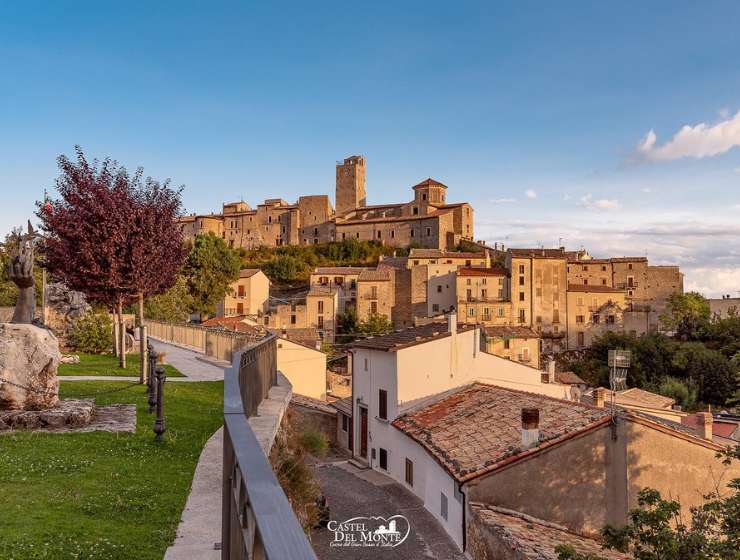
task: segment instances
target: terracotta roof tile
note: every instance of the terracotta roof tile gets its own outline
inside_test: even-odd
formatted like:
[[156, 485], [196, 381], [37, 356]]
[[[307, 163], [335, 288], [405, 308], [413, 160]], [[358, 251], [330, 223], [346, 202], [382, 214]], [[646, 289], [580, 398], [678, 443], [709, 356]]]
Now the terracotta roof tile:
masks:
[[521, 409], [526, 408], [537, 408], [540, 412], [540, 444], [536, 449], [546, 444], [570, 436], [608, 420], [610, 415], [606, 410], [526, 392], [478, 383], [474, 383], [431, 404], [397, 418], [392, 424], [421, 445], [454, 477], [460, 481], [469, 480], [491, 470], [503, 462], [508, 462], [523, 454], [529, 454], [532, 450], [523, 451], [521, 447]]
[[240, 270], [239, 278], [249, 278], [260, 272], [261, 270], [257, 268], [252, 268], [254, 269], [244, 269]]
[[391, 275], [390, 271], [386, 268], [380, 268], [376, 270], [366, 270], [361, 273], [358, 278], [358, 281], [387, 281], [391, 280]]
[[576, 551], [584, 555], [594, 555], [607, 560], [627, 560], [633, 556], [611, 550], [603, 550], [599, 541], [570, 532], [567, 528], [516, 512], [510, 512], [497, 507], [472, 503], [471, 507], [473, 514], [473, 523], [483, 525], [493, 539], [487, 539], [487, 543], [494, 553], [499, 552], [502, 556], [514, 560], [558, 560], [558, 554], [554, 551], [557, 545], [568, 544], [574, 547]]
[[413, 186], [412, 188], [421, 187], [436, 186], [440, 186], [446, 188], [447, 188], [447, 186], [431, 178], [427, 178], [427, 179]]
[[567, 371], [563, 372], [556, 372], [555, 378], [558, 383], [569, 385], [577, 384], [578, 385], [588, 385], [586, 381], [572, 371]]
[[336, 415], [336, 409], [328, 402], [306, 396], [297, 394], [294, 393], [291, 398], [291, 404], [297, 405], [319, 411], [327, 414]]
[[476, 277], [485, 276], [493, 276], [497, 277], [508, 276], [509, 273], [507, 269], [498, 267], [488, 268], [481, 268], [467, 267], [465, 268], [460, 268], [457, 272], [459, 276], [467, 277], [468, 276], [478, 276]]
[[538, 258], [567, 258], [567, 252], [561, 249], [528, 248], [509, 248], [508, 251], [512, 257], [527, 258], [533, 257]]
[[431, 259], [440, 258], [475, 259], [481, 259], [485, 258], [485, 254], [482, 252], [462, 252], [444, 251], [436, 249], [419, 249], [415, 248], [410, 250], [409, 254], [409, 258], [429, 258]]
[[[351, 347], [356, 348], [363, 348], [387, 351], [394, 351], [449, 336], [447, 324], [443, 322], [434, 322], [428, 324], [395, 331], [385, 335], [371, 337], [353, 342]], [[458, 324], [458, 333], [473, 329], [474, 325]]]
[[312, 274], [340, 275], [351, 275], [355, 274], [359, 275], [362, 271], [369, 270], [369, 267], [357, 267], [348, 266], [344, 267], [319, 267], [315, 268]]

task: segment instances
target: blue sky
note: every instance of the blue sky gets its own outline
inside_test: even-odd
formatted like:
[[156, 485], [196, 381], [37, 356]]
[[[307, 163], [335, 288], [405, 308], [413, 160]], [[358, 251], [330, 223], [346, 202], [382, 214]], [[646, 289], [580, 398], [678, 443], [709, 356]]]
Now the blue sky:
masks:
[[184, 202], [188, 211], [216, 211], [223, 201], [242, 198], [253, 204], [267, 197], [297, 198], [298, 194], [333, 193], [334, 161], [356, 152], [368, 156], [368, 202], [403, 201], [411, 196], [410, 186], [429, 175], [449, 185], [448, 199], [470, 201], [476, 209], [476, 237], [517, 245], [556, 245], [561, 237], [570, 248], [584, 246], [597, 255], [647, 254], [655, 263], [682, 265], [688, 286], [712, 295], [740, 290], [740, 35], [738, 2], [567, 2], [524, 2], [223, 3], [181, 2], [156, 3], [26, 2], [3, 6], [0, 24], [0, 234], [26, 219], [44, 188], [52, 188], [57, 172], [54, 158], [80, 144], [90, 156], [112, 156], [131, 168], [143, 165], [147, 174], [185, 185]]

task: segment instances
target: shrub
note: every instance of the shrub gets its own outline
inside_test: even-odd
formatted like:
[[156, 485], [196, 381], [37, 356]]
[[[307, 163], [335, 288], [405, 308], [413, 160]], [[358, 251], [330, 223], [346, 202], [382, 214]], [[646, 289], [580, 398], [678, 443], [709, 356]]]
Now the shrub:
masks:
[[112, 324], [108, 313], [100, 313], [90, 312], [75, 322], [69, 333], [68, 343], [72, 350], [87, 353], [98, 354], [109, 352], [113, 345]]
[[302, 448], [313, 455], [318, 457], [322, 457], [326, 455], [328, 449], [328, 445], [327, 437], [323, 433], [313, 429], [306, 429], [299, 435], [299, 441]]
[[689, 411], [695, 409], [697, 404], [697, 388], [690, 382], [686, 383], [679, 379], [673, 377], [667, 376], [661, 382], [658, 388], [658, 393], [664, 396], [672, 398], [685, 410]]

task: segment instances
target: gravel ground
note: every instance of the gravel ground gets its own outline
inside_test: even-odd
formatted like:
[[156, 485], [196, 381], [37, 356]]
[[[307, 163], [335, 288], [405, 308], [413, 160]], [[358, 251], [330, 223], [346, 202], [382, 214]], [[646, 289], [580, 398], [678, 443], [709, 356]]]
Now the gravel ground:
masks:
[[419, 499], [400, 485], [379, 473], [368, 471], [360, 471], [347, 463], [319, 465], [315, 467], [316, 476], [330, 504], [330, 519], [340, 522], [358, 516], [381, 516], [386, 517], [399, 514], [410, 520], [411, 528], [408, 538], [399, 546], [392, 548], [361, 547], [353, 548], [330, 547], [334, 535], [324, 528], [312, 531], [312, 543], [319, 560], [363, 560], [367, 559], [400, 560], [463, 560], [464, 556], [447, 534], [443, 528], [424, 507]]

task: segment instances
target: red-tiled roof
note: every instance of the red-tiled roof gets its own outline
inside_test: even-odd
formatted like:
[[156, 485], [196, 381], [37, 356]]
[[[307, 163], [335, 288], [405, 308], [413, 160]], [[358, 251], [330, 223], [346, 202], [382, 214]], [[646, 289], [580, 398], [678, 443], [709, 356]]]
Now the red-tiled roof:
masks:
[[474, 517], [471, 521], [474, 525], [483, 525], [487, 531], [486, 545], [495, 554], [499, 553], [502, 557], [520, 560], [557, 560], [560, 556], [554, 551], [559, 544], [570, 545], [580, 554], [612, 560], [631, 560], [631, 555], [610, 550], [603, 550], [599, 541], [573, 533], [563, 526], [541, 520], [519, 512], [510, 511], [490, 505], [486, 505], [474, 502], [470, 504]]
[[572, 284], [568, 284], [567, 290], [573, 292], [610, 293], [625, 293], [626, 289], [620, 289], [602, 285], [590, 285]]
[[415, 248], [410, 250], [409, 254], [409, 258], [421, 258], [434, 259], [438, 258], [461, 259], [485, 259], [485, 253], [481, 252], [462, 252], [444, 251], [436, 249], [417, 249]]
[[[733, 435], [736, 432], [740, 433], [740, 423], [734, 421], [724, 420], [713, 418], [712, 427], [712, 431], [713, 435], [725, 438], [732, 439]], [[697, 429], [701, 426], [696, 415], [694, 414], [683, 416], [681, 420], [684, 425]]]
[[504, 276], [508, 276], [508, 270], [504, 268], [482, 268], [467, 267], [463, 268], [459, 268], [457, 272], [459, 276], [467, 277], [468, 276], [472, 277], [491, 276], [499, 277]]
[[494, 326], [486, 326], [482, 328], [486, 336], [492, 337], [513, 338], [540, 338], [540, 334], [531, 328], [523, 326], [492, 325]]
[[615, 403], [618, 404], [643, 406], [652, 408], [669, 409], [676, 403], [675, 399], [651, 392], [638, 388], [630, 388], [619, 392], [615, 396]]
[[344, 267], [319, 267], [315, 268], [312, 274], [340, 275], [351, 275], [355, 274], [359, 275], [363, 271], [370, 269], [367, 267], [357, 267], [348, 266]]
[[431, 186], [442, 187], [447, 188], [447, 186], [431, 178], [427, 178], [427, 179], [413, 186], [412, 188], [423, 187], [427, 187]]
[[260, 272], [261, 270], [257, 268], [254, 268], [250, 269], [244, 269], [240, 270], [240, 274], [239, 277], [242, 278], [249, 278]]
[[[609, 421], [610, 414], [608, 410], [496, 386], [474, 383], [425, 407], [397, 418], [392, 424], [425, 448], [451, 475], [461, 482], [472, 479], [544, 446], [547, 446]], [[534, 448], [526, 451], [521, 449], [521, 412], [523, 408], [537, 408], [539, 412], [540, 444]]]
[[558, 383], [569, 385], [587, 385], [586, 381], [581, 378], [578, 375], [571, 371], [567, 371], [563, 372], [556, 372], [555, 378]]
[[246, 323], [242, 320], [247, 316], [241, 315], [243, 316], [217, 317], [209, 319], [201, 323], [202, 326], [212, 328], [220, 328], [238, 332], [256, 335], [260, 335], [264, 333], [262, 328]]
[[358, 281], [387, 281], [391, 280], [391, 274], [388, 268], [380, 268], [376, 270], [366, 270], [361, 273], [358, 278]]
[[528, 258], [532, 257], [537, 258], [566, 258], [567, 256], [566, 252], [561, 249], [528, 248], [509, 248], [508, 251], [511, 256], [517, 258]]
[[[357, 348], [363, 348], [387, 351], [395, 351], [433, 340], [450, 336], [447, 324], [442, 322], [436, 322], [428, 324], [395, 331], [385, 335], [372, 337], [355, 341], [350, 347]], [[458, 333], [472, 330], [475, 326], [464, 324], [458, 324]]]

